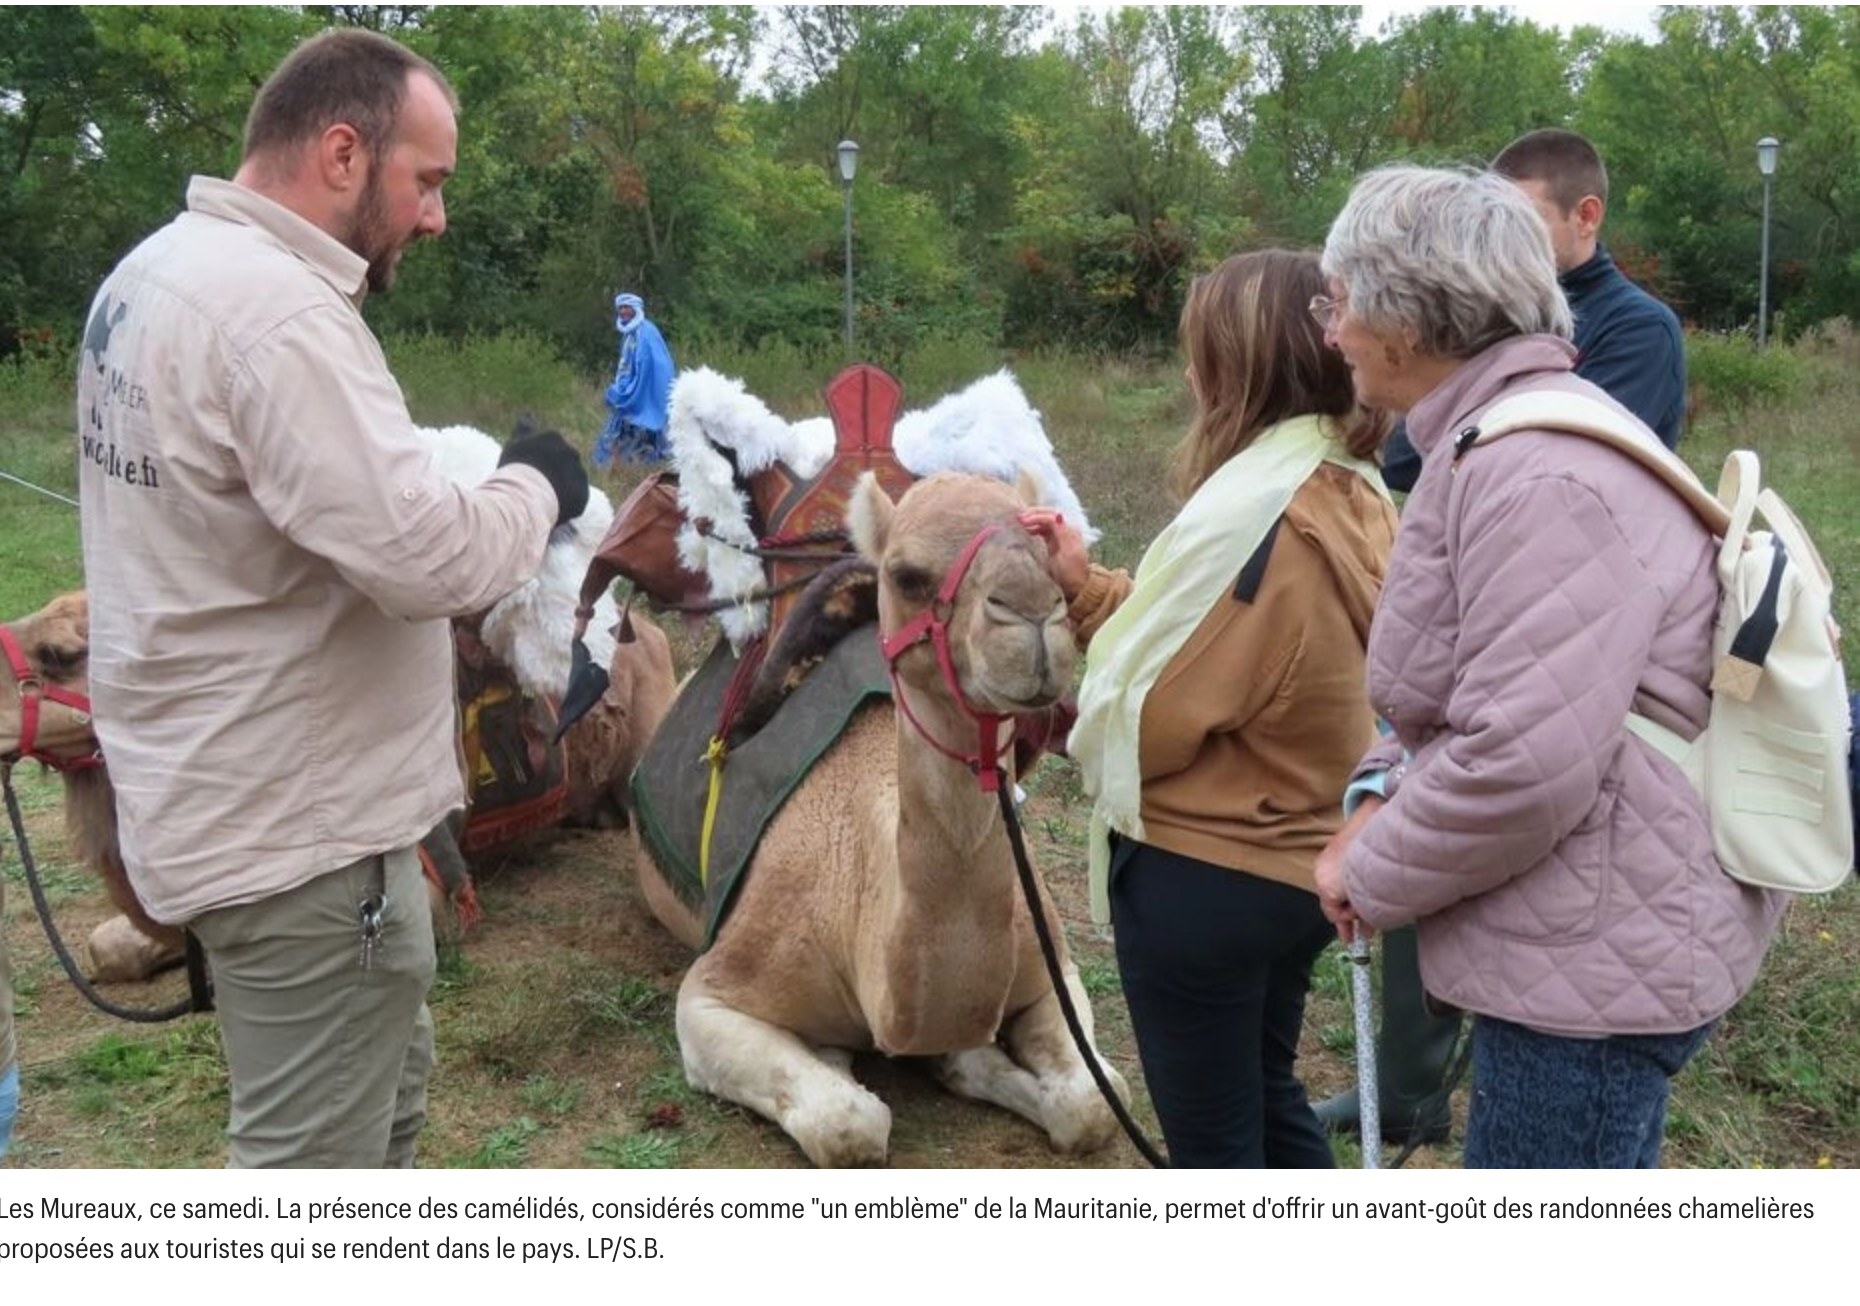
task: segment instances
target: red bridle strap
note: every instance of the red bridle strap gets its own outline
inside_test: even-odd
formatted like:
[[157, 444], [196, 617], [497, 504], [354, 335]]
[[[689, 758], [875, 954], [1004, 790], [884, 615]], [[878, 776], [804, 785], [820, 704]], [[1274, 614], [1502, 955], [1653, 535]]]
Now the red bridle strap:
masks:
[[57, 771], [81, 770], [102, 765], [102, 757], [97, 753], [71, 760], [62, 759], [38, 749], [37, 744], [42, 702], [49, 701], [76, 712], [88, 723], [93, 713], [88, 697], [48, 682], [30, 666], [15, 632], [8, 625], [0, 624], [0, 646], [15, 684], [21, 706], [19, 757], [38, 761]]
[[[939, 753], [968, 767], [978, 780], [982, 793], [998, 792], [1001, 778], [1000, 757], [1013, 743], [1011, 730], [1006, 743], [999, 743], [1005, 716], [975, 711], [963, 695], [949, 645], [948, 623], [956, 595], [982, 545], [1003, 527], [998, 522], [984, 527], [972, 537], [947, 573], [931, 605], [889, 636], [880, 631], [881, 650], [889, 668], [895, 703], [920, 736]], [[910, 707], [896, 665], [904, 653], [924, 639], [931, 641], [944, 682], [959, 709], [977, 725], [977, 748], [968, 754], [956, 751], [933, 736]]]

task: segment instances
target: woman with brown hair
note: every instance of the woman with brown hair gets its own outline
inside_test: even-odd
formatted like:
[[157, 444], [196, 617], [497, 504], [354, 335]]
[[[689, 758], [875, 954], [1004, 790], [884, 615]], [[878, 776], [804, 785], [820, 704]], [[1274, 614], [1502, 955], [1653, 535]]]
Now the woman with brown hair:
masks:
[[1332, 1153], [1293, 1070], [1312, 966], [1331, 936], [1314, 891], [1314, 859], [1343, 821], [1339, 798], [1356, 759], [1377, 733], [1364, 690], [1364, 645], [1394, 536], [1395, 517], [1372, 459], [1385, 426], [1356, 404], [1349, 374], [1307, 309], [1325, 285], [1314, 253], [1268, 250], [1232, 257], [1193, 284], [1181, 319], [1181, 340], [1197, 414], [1175, 457], [1176, 485], [1187, 501], [1131, 576], [1089, 564], [1080, 533], [1049, 510], [1026, 514], [1023, 524], [1044, 539], [1088, 661], [1070, 746], [1093, 800], [1093, 913], [1115, 923], [1118, 962], [1150, 1093], [1176, 1166], [1330, 1166]]

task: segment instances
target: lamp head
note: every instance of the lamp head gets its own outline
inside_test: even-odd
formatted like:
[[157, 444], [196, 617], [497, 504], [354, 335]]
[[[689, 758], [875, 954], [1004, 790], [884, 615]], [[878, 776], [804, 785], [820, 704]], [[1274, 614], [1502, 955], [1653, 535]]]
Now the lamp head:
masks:
[[1781, 142], [1774, 137], [1766, 136], [1757, 141], [1758, 166], [1760, 174], [1767, 178], [1775, 174]]
[[857, 167], [859, 146], [851, 140], [842, 140], [837, 147], [837, 155], [839, 172], [843, 182], [850, 185], [854, 179]]

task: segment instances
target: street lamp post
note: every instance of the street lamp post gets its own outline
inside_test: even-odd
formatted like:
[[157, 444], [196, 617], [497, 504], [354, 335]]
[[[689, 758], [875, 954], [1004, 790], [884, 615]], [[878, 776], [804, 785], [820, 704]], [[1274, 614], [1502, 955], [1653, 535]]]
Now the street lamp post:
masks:
[[1757, 344], [1761, 350], [1767, 345], [1770, 228], [1772, 181], [1776, 169], [1780, 144], [1776, 138], [1766, 135], [1757, 142], [1758, 167], [1763, 179], [1763, 207], [1761, 239], [1760, 295]]
[[842, 140], [837, 147], [838, 166], [844, 194], [844, 238], [845, 246], [844, 269], [845, 295], [844, 322], [844, 340], [846, 356], [849, 362], [853, 357], [854, 317], [853, 270], [852, 187], [857, 166], [859, 146], [851, 140]]

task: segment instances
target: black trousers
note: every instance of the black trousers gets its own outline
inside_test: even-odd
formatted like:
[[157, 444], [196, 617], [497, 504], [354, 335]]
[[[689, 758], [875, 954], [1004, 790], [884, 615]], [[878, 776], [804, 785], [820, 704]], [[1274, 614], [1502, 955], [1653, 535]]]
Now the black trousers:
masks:
[[1175, 1167], [1331, 1168], [1335, 1159], [1293, 1069], [1313, 965], [1335, 934], [1310, 892], [1131, 841], [1120, 838], [1113, 853], [1111, 899], [1119, 968], [1147, 1085]]

